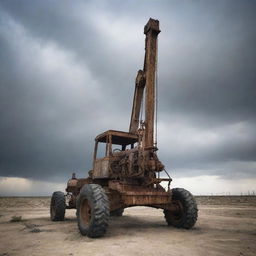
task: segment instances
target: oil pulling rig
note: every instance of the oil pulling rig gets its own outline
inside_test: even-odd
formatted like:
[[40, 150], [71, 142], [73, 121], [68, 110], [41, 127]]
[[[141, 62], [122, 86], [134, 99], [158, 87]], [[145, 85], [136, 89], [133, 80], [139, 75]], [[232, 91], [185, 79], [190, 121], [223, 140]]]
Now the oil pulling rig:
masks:
[[[74, 174], [67, 184], [66, 193], [58, 191], [53, 193], [51, 200], [50, 213], [52, 221], [63, 221], [66, 209], [76, 209], [78, 225], [81, 234], [91, 237], [100, 237], [104, 235], [108, 226], [109, 216], [122, 216], [124, 209], [133, 206], [146, 206], [162, 209], [167, 223], [178, 228], [182, 228], [189, 229], [193, 227], [197, 220], [198, 211], [196, 202], [191, 193], [182, 188], [170, 188], [170, 184], [172, 180], [157, 155], [157, 137], [156, 130], [157, 120], [156, 116], [157, 110], [157, 46], [158, 35], [160, 32], [158, 20], [150, 19], [144, 28], [145, 40], [145, 54], [143, 70], [139, 70], [135, 81], [135, 87], [129, 132], [109, 130], [99, 135], [95, 138], [95, 144], [93, 158], [93, 169], [89, 171], [89, 177], [77, 179]], [[98, 148], [100, 144], [104, 144], [104, 156], [99, 157], [99, 152]], [[160, 183], [164, 181], [169, 185], [166, 191]], [[167, 178], [160, 178], [160, 172], [164, 172]], [[144, 121], [142, 118], [143, 115], [142, 106], [144, 106]]]

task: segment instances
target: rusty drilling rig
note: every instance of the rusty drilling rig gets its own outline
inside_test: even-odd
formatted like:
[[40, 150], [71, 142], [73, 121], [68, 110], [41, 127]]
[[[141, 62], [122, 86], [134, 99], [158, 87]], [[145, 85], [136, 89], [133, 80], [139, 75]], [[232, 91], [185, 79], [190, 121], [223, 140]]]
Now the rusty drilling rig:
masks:
[[[156, 136], [156, 111], [157, 59], [157, 39], [160, 32], [159, 25], [159, 21], [150, 18], [144, 28], [145, 40], [145, 57], [143, 70], [139, 70], [135, 82], [135, 87], [129, 132], [109, 130], [99, 135], [95, 138], [95, 144], [93, 158], [93, 169], [89, 171], [89, 177], [77, 179], [74, 174], [67, 184], [66, 193], [58, 191], [53, 193], [51, 200], [50, 213], [52, 221], [63, 221], [66, 209], [76, 209], [78, 224], [79, 229], [82, 235], [86, 235], [90, 237], [99, 237], [104, 235], [108, 227], [109, 216], [122, 216], [124, 209], [133, 206], [146, 206], [163, 209], [164, 215], [167, 223], [178, 228], [183, 228], [188, 229], [194, 226], [197, 220], [197, 204], [192, 194], [186, 190], [181, 188], [170, 188], [170, 184], [172, 180], [157, 155]], [[104, 155], [99, 157], [99, 144], [104, 145]], [[144, 102], [145, 107], [144, 120], [142, 120], [142, 106]], [[161, 186], [161, 182], [168, 184], [167, 189], [165, 189]], [[160, 178], [160, 172], [165, 172], [165, 178]]]

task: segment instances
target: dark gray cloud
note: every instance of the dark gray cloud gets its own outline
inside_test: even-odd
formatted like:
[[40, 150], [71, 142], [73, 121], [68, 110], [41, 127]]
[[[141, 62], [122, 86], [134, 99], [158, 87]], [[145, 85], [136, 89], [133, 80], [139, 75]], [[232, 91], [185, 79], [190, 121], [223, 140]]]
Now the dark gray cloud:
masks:
[[0, 130], [0, 176], [13, 176], [37, 179], [63, 181], [74, 169], [83, 177], [91, 167], [93, 140], [98, 133], [108, 129], [128, 130], [136, 70], [143, 66], [144, 44], [143, 28], [149, 17], [159, 18], [162, 32], [159, 37], [159, 154], [169, 170], [177, 170], [180, 176], [186, 176], [206, 174], [237, 178], [255, 176], [256, 149], [255, 86], [256, 36], [255, 1], [139, 1], [78, 1], [74, 3], [67, 1], [23, 1], [22, 5], [17, 1], [0, 1], [0, 113], [1, 117]]

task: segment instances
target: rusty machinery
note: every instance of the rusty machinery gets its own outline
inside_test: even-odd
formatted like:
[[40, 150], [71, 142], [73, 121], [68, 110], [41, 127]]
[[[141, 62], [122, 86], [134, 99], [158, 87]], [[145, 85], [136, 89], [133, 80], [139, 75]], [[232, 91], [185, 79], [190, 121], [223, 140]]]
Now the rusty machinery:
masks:
[[[95, 145], [93, 159], [93, 169], [89, 171], [88, 178], [77, 179], [74, 174], [67, 184], [66, 193], [58, 191], [53, 193], [51, 200], [50, 214], [53, 221], [64, 220], [65, 210], [75, 208], [77, 213], [78, 226], [82, 235], [86, 235], [90, 237], [99, 237], [104, 235], [108, 226], [109, 216], [122, 216], [124, 209], [133, 206], [147, 206], [163, 209], [164, 215], [168, 224], [179, 228], [184, 228], [188, 229], [194, 226], [197, 219], [197, 205], [194, 198], [191, 193], [184, 189], [180, 188], [176, 188], [170, 189], [171, 179], [157, 155], [156, 138], [155, 134], [156, 118], [157, 52], [157, 37], [160, 32], [158, 20], [150, 19], [144, 28], [145, 40], [145, 57], [143, 70], [139, 70], [135, 82], [135, 88], [129, 132], [109, 130], [99, 135], [95, 138]], [[103, 144], [104, 146], [104, 153], [102, 157], [98, 154], [103, 152], [97, 148]], [[169, 185], [166, 191], [160, 184], [163, 181]], [[145, 106], [144, 120], [142, 120], [142, 105]], [[167, 178], [160, 178], [160, 172], [165, 172]]]

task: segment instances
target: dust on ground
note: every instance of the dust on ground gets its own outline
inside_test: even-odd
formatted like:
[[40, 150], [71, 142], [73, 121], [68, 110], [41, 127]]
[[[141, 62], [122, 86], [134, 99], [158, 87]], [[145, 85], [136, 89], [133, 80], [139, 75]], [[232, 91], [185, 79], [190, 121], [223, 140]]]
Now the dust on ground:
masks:
[[[65, 222], [51, 222], [49, 218], [49, 208], [50, 198], [46, 197], [34, 198], [0, 198], [0, 256], [25, 255], [66, 255], [70, 256], [89, 255], [102, 255], [106, 256], [115, 255], [143, 255], [147, 256], [154, 255], [170, 255], [209, 256], [213, 255], [238, 256], [255, 255], [256, 249], [256, 196], [224, 196], [220, 197], [196, 197], [199, 207], [199, 218], [194, 228], [190, 230], [177, 229], [166, 225], [162, 210], [144, 207], [136, 207], [125, 209], [123, 217], [111, 217], [107, 233], [104, 238], [93, 239], [81, 236], [78, 230], [75, 214], [75, 210], [67, 210]], [[20, 222], [10, 222], [13, 216], [23, 216]]]

